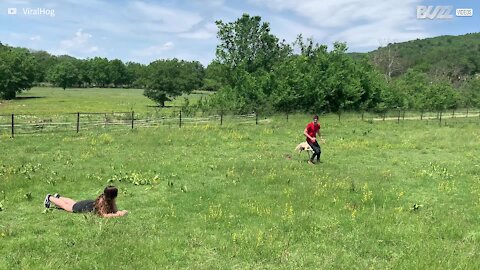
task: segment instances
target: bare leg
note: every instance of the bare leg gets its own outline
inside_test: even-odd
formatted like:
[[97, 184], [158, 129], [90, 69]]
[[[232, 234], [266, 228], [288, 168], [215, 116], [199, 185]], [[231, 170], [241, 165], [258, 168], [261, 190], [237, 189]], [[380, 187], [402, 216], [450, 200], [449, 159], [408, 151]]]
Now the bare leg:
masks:
[[52, 196], [50, 196], [50, 201], [58, 207], [64, 209], [64, 210], [69, 212], [73, 212], [73, 205], [77, 202], [69, 198], [65, 197], [56, 198]]

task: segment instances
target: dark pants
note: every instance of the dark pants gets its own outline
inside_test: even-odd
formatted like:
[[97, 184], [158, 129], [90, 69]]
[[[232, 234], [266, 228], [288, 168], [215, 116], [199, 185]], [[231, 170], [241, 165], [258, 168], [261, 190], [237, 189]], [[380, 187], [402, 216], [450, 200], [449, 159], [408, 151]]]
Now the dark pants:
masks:
[[320, 146], [316, 140], [314, 143], [312, 143], [307, 140], [307, 142], [310, 146], [314, 152], [311, 158], [312, 163], [313, 162], [316, 155], [317, 157], [317, 161], [321, 160], [320, 159], [321, 150]]

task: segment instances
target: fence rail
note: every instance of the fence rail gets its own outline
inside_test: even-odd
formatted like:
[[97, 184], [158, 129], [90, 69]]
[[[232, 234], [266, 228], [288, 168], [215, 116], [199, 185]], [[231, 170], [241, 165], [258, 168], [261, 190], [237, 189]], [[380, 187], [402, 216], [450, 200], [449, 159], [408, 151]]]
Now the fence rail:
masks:
[[[9, 135], [13, 138], [15, 135], [44, 133], [53, 132], [80, 132], [86, 130], [90, 130], [109, 127], [127, 127], [131, 129], [138, 127], [144, 128], [164, 126], [177, 126], [181, 128], [183, 124], [189, 126], [196, 125], [214, 124], [221, 125], [226, 123], [245, 124], [258, 124], [267, 121], [266, 119], [259, 120], [258, 114], [234, 115], [222, 113], [218, 114], [199, 117], [195, 117], [182, 115], [182, 111], [173, 112], [168, 115], [137, 113], [131, 111], [129, 112], [88, 112], [67, 113], [59, 115], [7, 114], [0, 114], [0, 135]], [[385, 113], [357, 112], [338, 115], [338, 121], [347, 118], [351, 118], [374, 122], [385, 121], [394, 121], [398, 122], [406, 120], [412, 120], [437, 121], [441, 125], [452, 121], [448, 119], [458, 119], [462, 118], [471, 119], [476, 117], [480, 124], [480, 111], [462, 110], [435, 113], [429, 112], [424, 112], [402, 111], [390, 111]], [[285, 120], [288, 121], [289, 115], [285, 113]]]
[[132, 111], [130, 112], [117, 112], [105, 113], [101, 112], [85, 113], [80, 112], [74, 113], [68, 113], [60, 115], [9, 114], [0, 114], [0, 134], [9, 134], [12, 138], [20, 134], [29, 134], [67, 131], [79, 133], [81, 131], [95, 129], [101, 127], [129, 127], [132, 129], [136, 127], [144, 127], [173, 126], [210, 124], [215, 124], [222, 125], [227, 121], [233, 121], [237, 124], [259, 124], [258, 117], [256, 114], [237, 115], [223, 115], [223, 114], [200, 117], [182, 117], [182, 111], [178, 112], [171, 116], [149, 115], [136, 114]]

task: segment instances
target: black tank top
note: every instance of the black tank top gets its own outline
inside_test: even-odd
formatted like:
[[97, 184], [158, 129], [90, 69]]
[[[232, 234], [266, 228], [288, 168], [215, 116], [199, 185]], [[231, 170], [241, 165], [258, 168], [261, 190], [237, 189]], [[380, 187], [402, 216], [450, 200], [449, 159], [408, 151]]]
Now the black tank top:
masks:
[[94, 211], [95, 200], [83, 200], [75, 203], [72, 208], [73, 212], [76, 213], [90, 212]]

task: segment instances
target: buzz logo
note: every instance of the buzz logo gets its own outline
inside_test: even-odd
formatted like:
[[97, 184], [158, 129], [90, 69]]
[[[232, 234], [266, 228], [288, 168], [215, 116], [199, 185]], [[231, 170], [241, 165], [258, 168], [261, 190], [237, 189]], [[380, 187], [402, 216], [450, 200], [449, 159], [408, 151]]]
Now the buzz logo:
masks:
[[451, 6], [417, 6], [417, 19], [428, 19], [432, 20], [435, 19], [452, 19], [453, 17], [452, 13], [453, 7]]

